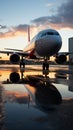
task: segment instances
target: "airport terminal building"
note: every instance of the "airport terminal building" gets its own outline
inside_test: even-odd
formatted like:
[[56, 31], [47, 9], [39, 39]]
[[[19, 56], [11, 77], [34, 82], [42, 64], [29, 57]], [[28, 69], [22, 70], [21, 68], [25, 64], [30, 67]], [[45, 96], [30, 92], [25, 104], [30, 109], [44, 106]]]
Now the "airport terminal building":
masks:
[[[69, 38], [68, 44], [69, 42], [68, 46], [69, 52], [73, 52], [73, 37]], [[70, 54], [69, 56], [69, 60], [72, 64], [73, 62], [73, 54]]]

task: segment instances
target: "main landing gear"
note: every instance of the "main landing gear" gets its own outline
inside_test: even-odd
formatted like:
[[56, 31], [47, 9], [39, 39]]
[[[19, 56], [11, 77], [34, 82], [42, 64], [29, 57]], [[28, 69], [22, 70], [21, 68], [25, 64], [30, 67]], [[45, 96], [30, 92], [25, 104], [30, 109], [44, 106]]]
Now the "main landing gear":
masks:
[[25, 63], [23, 57], [23, 55], [20, 61], [20, 68], [25, 68]]
[[25, 62], [23, 56], [20, 61], [20, 67], [21, 77], [22, 81], [24, 76], [23, 73], [24, 71], [25, 73]]

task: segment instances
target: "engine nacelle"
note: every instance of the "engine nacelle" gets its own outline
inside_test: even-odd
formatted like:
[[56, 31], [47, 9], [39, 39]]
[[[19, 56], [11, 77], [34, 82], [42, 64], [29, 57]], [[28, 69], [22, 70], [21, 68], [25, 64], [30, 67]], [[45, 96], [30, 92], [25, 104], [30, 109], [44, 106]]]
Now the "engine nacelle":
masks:
[[58, 56], [57, 55], [55, 59], [56, 63], [61, 64], [66, 62], [67, 60], [67, 59], [66, 55], [62, 55], [64, 54]]
[[10, 58], [11, 63], [15, 64], [19, 62], [20, 60], [20, 56], [17, 54], [15, 53], [11, 55]]
[[12, 72], [10, 75], [10, 81], [13, 83], [15, 83], [19, 82], [20, 78], [20, 77], [19, 73], [15, 72]]

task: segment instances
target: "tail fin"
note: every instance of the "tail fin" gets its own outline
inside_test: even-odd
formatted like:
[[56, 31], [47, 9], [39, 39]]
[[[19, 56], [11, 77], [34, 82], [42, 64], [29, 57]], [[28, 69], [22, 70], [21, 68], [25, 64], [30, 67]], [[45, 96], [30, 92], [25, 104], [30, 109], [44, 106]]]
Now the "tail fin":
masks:
[[28, 42], [30, 42], [30, 26], [28, 26]]

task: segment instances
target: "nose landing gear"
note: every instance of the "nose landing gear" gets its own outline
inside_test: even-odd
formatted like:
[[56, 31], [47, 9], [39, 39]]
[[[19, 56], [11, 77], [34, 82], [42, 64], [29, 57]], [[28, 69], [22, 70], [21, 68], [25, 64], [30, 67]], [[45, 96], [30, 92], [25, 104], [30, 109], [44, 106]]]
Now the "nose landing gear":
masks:
[[42, 66], [43, 70], [43, 76], [44, 74], [46, 78], [49, 73], [49, 63], [47, 58], [45, 58]]
[[49, 70], [49, 61], [48, 63], [47, 59], [48, 58], [44, 59], [43, 66], [43, 70]]

